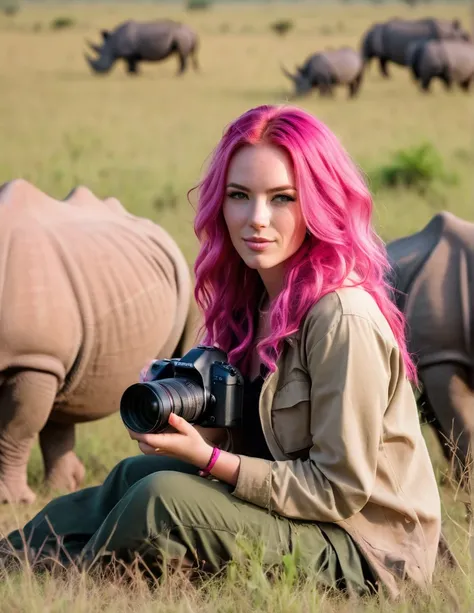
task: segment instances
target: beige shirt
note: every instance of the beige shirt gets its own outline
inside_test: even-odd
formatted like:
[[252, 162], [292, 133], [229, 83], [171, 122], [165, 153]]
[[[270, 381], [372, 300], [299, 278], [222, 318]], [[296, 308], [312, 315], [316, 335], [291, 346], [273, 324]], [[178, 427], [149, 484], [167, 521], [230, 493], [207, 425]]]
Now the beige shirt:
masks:
[[350, 534], [367, 558], [379, 580], [392, 596], [398, 596], [401, 579], [408, 578], [423, 587], [431, 582], [440, 534], [441, 520], [440, 499], [432, 465], [421, 431], [415, 399], [396, 340], [386, 320], [371, 295], [362, 289], [350, 287], [329, 293], [314, 305], [297, 333], [286, 340], [284, 350], [277, 363], [277, 371], [267, 377], [261, 391], [259, 409], [264, 435], [275, 461], [240, 455], [241, 461], [238, 481], [233, 492], [235, 496], [286, 517], [303, 520], [337, 523]]

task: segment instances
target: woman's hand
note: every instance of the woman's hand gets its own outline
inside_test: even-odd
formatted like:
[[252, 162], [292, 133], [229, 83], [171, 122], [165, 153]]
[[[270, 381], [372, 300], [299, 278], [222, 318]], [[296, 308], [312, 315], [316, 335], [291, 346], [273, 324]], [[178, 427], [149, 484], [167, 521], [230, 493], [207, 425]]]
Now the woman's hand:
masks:
[[157, 434], [150, 433], [142, 434], [128, 430], [131, 439], [138, 441], [140, 450], [147, 455], [163, 455], [179, 459], [192, 464], [202, 469], [208, 464], [212, 453], [212, 446], [207, 443], [201, 435], [199, 430], [182, 418], [171, 412], [168, 423], [175, 431], [168, 430]]

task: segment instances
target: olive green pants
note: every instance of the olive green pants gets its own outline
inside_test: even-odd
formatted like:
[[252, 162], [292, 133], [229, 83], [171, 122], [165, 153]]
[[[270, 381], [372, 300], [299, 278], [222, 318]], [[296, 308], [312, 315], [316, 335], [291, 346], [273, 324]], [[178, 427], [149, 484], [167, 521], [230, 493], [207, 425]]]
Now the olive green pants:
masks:
[[126, 563], [132, 562], [137, 553], [156, 577], [165, 566], [200, 569], [206, 572], [217, 572], [237, 553], [239, 537], [263, 543], [263, 564], [271, 566], [281, 564], [283, 554], [292, 552], [298, 547], [297, 563], [303, 571], [316, 571], [319, 584], [361, 594], [369, 592], [368, 581], [373, 581], [365, 561], [346, 532], [334, 524], [290, 520], [232, 496], [232, 486], [197, 476], [195, 467], [170, 458], [154, 456], [137, 456], [122, 461], [110, 472], [103, 485], [89, 488], [54, 499], [23, 528], [9, 534], [8, 540], [15, 550], [24, 551], [24, 542], [29, 556], [53, 556], [66, 566], [70, 563], [89, 565], [110, 561], [111, 556]]

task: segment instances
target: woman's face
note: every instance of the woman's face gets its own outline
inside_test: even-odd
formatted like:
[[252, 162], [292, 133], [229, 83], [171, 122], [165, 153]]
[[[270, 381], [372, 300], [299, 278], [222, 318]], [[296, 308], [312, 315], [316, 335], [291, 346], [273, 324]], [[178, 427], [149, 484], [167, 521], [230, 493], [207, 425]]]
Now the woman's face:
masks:
[[224, 218], [234, 247], [248, 267], [258, 270], [271, 298], [280, 291], [284, 270], [283, 263], [299, 249], [305, 239], [306, 227], [299, 202], [291, 160], [284, 150], [273, 145], [261, 144], [243, 146], [232, 158], [228, 170], [226, 186], [226, 195], [223, 207]]

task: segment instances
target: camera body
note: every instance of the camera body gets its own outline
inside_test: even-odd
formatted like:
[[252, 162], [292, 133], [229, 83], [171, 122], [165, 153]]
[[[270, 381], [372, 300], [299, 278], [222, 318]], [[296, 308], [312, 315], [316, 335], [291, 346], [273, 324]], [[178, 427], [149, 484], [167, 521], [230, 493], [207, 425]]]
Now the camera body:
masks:
[[146, 382], [134, 384], [126, 389], [121, 399], [120, 410], [122, 420], [129, 429], [139, 432], [160, 432], [166, 428], [169, 415], [172, 411], [190, 422], [205, 427], [219, 427], [232, 428], [241, 425], [243, 401], [244, 381], [239, 370], [227, 362], [227, 354], [222, 350], [212, 346], [198, 345], [181, 358], [157, 360], [152, 363], [149, 369]]

